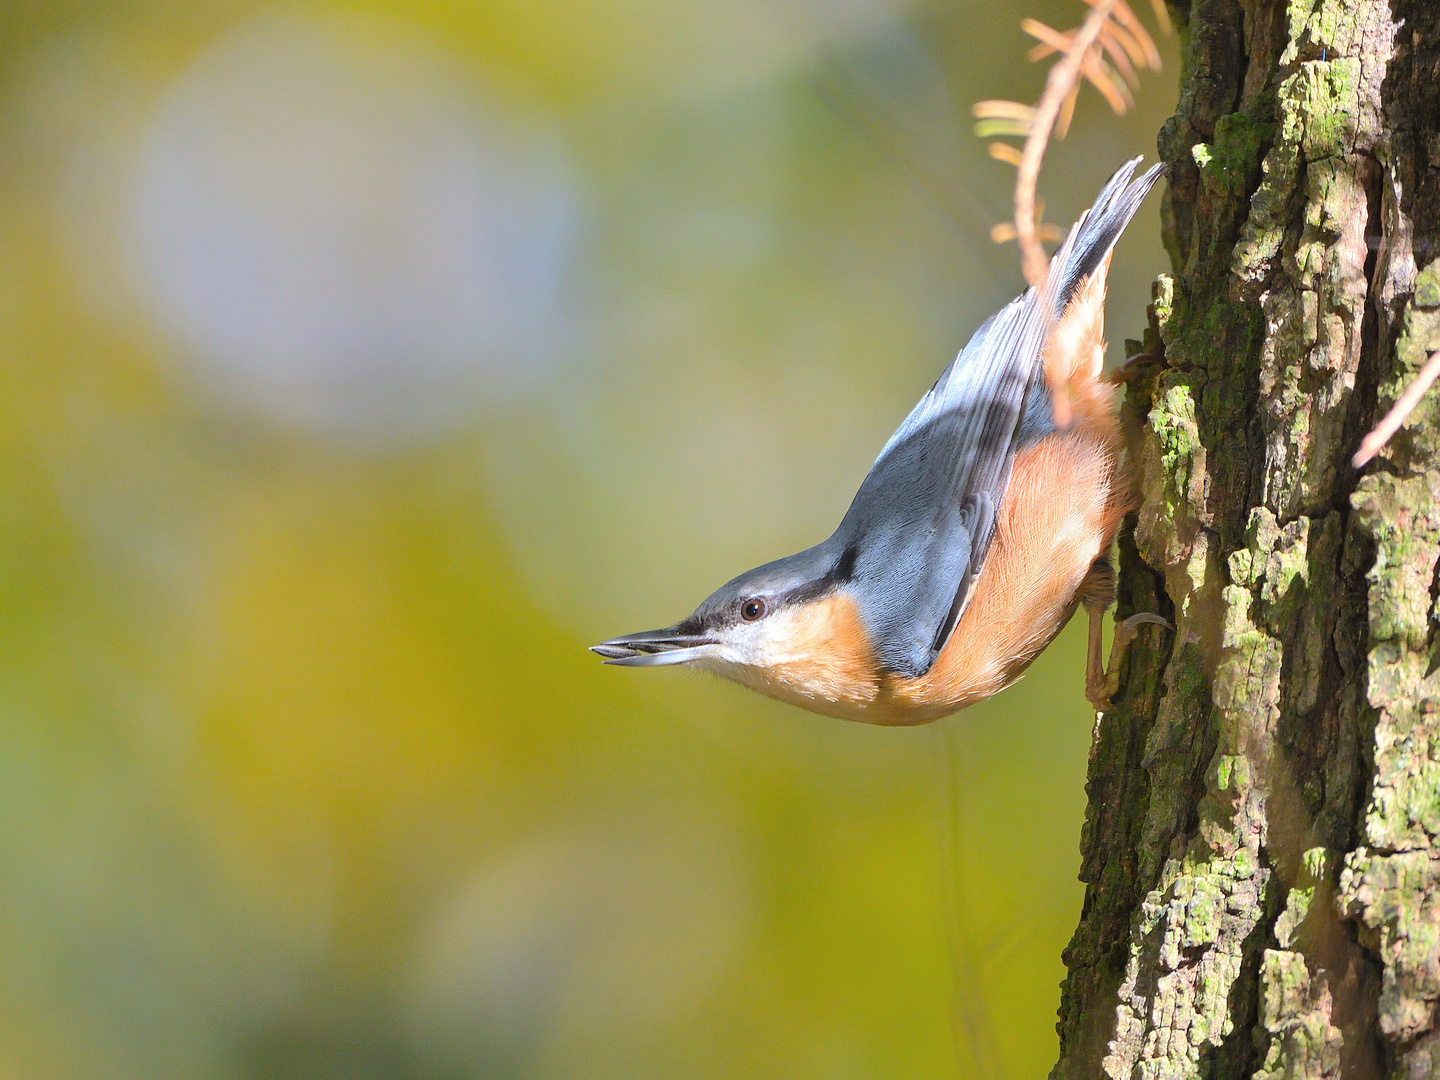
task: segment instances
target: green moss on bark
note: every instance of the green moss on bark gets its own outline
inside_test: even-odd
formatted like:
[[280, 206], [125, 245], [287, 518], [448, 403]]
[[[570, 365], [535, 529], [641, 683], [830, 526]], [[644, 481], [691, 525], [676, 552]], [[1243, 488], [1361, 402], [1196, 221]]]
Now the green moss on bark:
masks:
[[1176, 635], [1136, 645], [1121, 694], [1097, 727], [1083, 845], [1084, 914], [1067, 953], [1056, 1078], [1440, 1076], [1440, 638], [1434, 580], [1440, 545], [1440, 405], [1429, 403], [1361, 482], [1347, 462], [1362, 433], [1440, 343], [1440, 264], [1416, 274], [1413, 253], [1440, 241], [1440, 93], [1424, 82], [1440, 69], [1440, 16], [1428, 6], [1360, 0], [1197, 0], [1178, 14], [1183, 31], [1181, 104], [1159, 139], [1173, 172], [1163, 216], [1175, 273], [1157, 283], [1143, 352], [1161, 359], [1131, 383], [1125, 410], [1142, 502], [1122, 542], [1120, 615], [1147, 608], [1174, 618]]

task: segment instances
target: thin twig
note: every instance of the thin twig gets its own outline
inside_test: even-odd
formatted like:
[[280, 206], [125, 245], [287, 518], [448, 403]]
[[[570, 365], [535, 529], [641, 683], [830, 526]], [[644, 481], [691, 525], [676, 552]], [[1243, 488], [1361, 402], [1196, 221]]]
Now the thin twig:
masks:
[[992, 158], [1006, 162], [1014, 166], [1019, 166], [1021, 155], [1019, 149], [1003, 142], [995, 141], [989, 144], [989, 153]]
[[[1123, 116], [1133, 104], [1133, 100], [1124, 86], [1119, 84], [1097, 48], [1089, 50], [1082, 60], [1080, 70], [1103, 95], [1116, 113]], [[1022, 19], [1021, 27], [1024, 32], [1036, 38], [1040, 43], [1027, 53], [1027, 58], [1034, 61], [1054, 53], [1067, 51], [1073, 42], [1073, 34], [1059, 32], [1035, 19]], [[1118, 45], [1108, 41], [1107, 36], [1112, 25], [1109, 21], [1102, 23], [1099, 39], [1100, 48], [1114, 52], [1129, 69], [1132, 77], [1134, 72], [1127, 58]], [[1062, 137], [1057, 123], [1056, 136]]]
[[1168, 36], [1172, 31], [1172, 26], [1167, 9], [1165, 0], [1151, 0], [1151, 5], [1162, 33]]
[[1005, 1080], [984, 996], [984, 976], [969, 945], [971, 936], [962, 912], [964, 871], [961, 849], [961, 809], [959, 798], [964, 749], [962, 744], [966, 730], [962, 722], [952, 719], [932, 725], [932, 744], [942, 800], [940, 806], [944, 819], [939, 835], [946, 866], [943, 883], [952, 972], [952, 1021], [957, 1039], [968, 1051], [971, 1074], [981, 1080]]
[[1126, 32], [1112, 21], [1104, 24], [1100, 37], [1100, 42], [1105, 51], [1111, 58], [1111, 63], [1132, 90], [1139, 88], [1139, 77], [1133, 65], [1126, 42], [1121, 36]]
[[1036, 108], [1033, 124], [1026, 140], [1017, 174], [1014, 202], [1014, 223], [1022, 257], [1022, 268], [1028, 282], [1037, 286], [1043, 282], [1049, 263], [1037, 234], [1034, 217], [1036, 188], [1041, 160], [1061, 107], [1077, 82], [1090, 50], [1099, 37], [1103, 25], [1115, 7], [1116, 0], [1096, 0], [1095, 5], [1066, 50], [1064, 57], [1052, 67], [1047, 77], [1045, 90]]
[[1440, 374], [1440, 350], [1432, 354], [1413, 381], [1383, 419], [1365, 439], [1352, 459], [1354, 468], [1360, 468], [1382, 449], [1413, 411], [1428, 389]]
[[1055, 135], [1062, 140], [1067, 136], [1073, 117], [1081, 86], [1078, 80], [1065, 99], [1060, 109], [1055, 128]]
[[[1161, 58], [1153, 39], [1135, 14], [1123, 0], [1117, 0], [1114, 11], [1114, 19], [1134, 36], [1135, 41], [1142, 51], [1144, 65], [1157, 72], [1161, 67]], [[1168, 36], [1172, 32], [1163, 1], [1155, 5], [1157, 19], [1162, 33]], [[1085, 0], [1086, 4], [1094, 5], [1097, 0]], [[1140, 63], [1142, 59], [1135, 57], [1135, 62]]]

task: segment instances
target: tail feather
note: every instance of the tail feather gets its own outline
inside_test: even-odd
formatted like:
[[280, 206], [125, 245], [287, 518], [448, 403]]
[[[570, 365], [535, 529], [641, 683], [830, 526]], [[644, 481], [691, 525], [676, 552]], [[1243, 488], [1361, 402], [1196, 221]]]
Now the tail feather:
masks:
[[1101, 264], [1114, 246], [1151, 188], [1166, 171], [1164, 163], [1157, 164], [1132, 181], [1131, 176], [1142, 158], [1137, 157], [1127, 162], [1107, 181], [1092, 206], [1076, 223], [1052, 262], [1051, 275], [1055, 277], [1054, 312], [1063, 312], [1079, 287]]
[[1131, 183], [1138, 158], [1117, 171], [1060, 247], [1043, 287], [1029, 289], [982, 324], [956, 358], [905, 419], [875, 461], [836, 532], [825, 544], [835, 553], [847, 552], [853, 573], [851, 588], [877, 661], [891, 671], [915, 678], [929, 671], [963, 613], [994, 536], [1016, 453], [1042, 420], [1033, 400], [1044, 392], [1042, 356], [1057, 321], [1081, 283], [1099, 267], [1161, 170], [1153, 169]]

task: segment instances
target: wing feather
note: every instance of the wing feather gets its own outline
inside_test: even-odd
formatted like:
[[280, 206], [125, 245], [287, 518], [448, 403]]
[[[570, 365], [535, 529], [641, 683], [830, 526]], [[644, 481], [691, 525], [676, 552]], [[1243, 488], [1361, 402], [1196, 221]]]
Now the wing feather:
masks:
[[1138, 158], [1118, 170], [1054, 256], [1045, 287], [1029, 289], [980, 326], [968, 344], [906, 418], [878, 456], [833, 539], [855, 554], [854, 591], [880, 663], [911, 678], [928, 672], [958, 622], [988, 551], [1018, 445], [1027, 404], [1043, 377], [1042, 353], [1057, 312], [1061, 312], [1081, 283], [1102, 262], [1164, 167], [1158, 165], [1130, 183]]

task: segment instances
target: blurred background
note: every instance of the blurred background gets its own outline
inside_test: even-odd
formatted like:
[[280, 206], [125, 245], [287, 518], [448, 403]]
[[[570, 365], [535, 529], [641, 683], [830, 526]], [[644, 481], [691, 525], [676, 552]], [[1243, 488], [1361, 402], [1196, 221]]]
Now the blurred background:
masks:
[[[930, 729], [880, 730], [812, 716], [693, 674], [605, 669], [584, 647], [611, 634], [672, 622], [734, 573], [824, 538], [887, 436], [984, 317], [1019, 290], [1016, 250], [986, 238], [1007, 213], [1013, 172], [969, 132], [975, 99], [1036, 99], [1044, 70], [1024, 63], [1023, 13], [1069, 28], [1088, 10], [1073, 0], [1008, 5], [959, 0], [407, 0], [277, 6], [240, 0], [10, 0], [0, 10], [0, 1078], [893, 1078], [1042, 1076], [1054, 1059], [1060, 956], [1079, 912], [1078, 845], [1091, 717], [1082, 694], [1083, 626], [1077, 621], [1012, 691]], [[1174, 102], [1174, 41], [1160, 39], [1169, 62], [1122, 121], [1090, 90], [1041, 178], [1050, 220], [1069, 224], [1121, 159], [1146, 152]], [[1112, 275], [1110, 340], [1139, 335], [1150, 278], [1164, 267], [1153, 197], [1121, 245]]]

